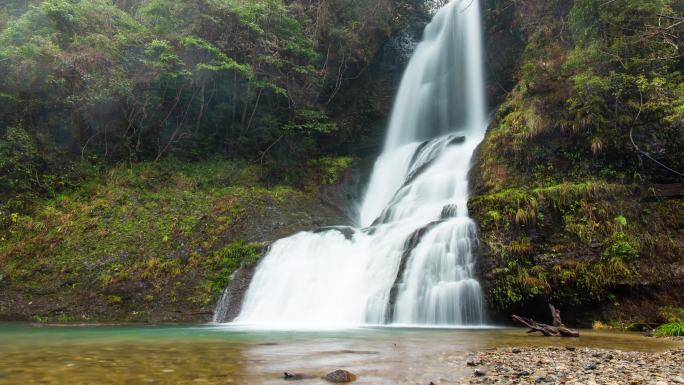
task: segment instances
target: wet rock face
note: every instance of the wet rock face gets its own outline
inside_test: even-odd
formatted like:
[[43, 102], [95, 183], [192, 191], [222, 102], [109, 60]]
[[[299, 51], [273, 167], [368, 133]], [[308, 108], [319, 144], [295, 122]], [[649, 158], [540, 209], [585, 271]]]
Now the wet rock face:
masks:
[[226, 288], [215, 310], [214, 321], [220, 323], [231, 322], [239, 315], [244, 297], [248, 289], [255, 272], [256, 265], [248, 268], [242, 267], [235, 271], [231, 278], [230, 282]]
[[356, 222], [359, 215], [359, 203], [363, 200], [364, 196], [374, 164], [375, 157], [369, 157], [359, 160], [353, 161], [347, 169], [340, 176], [337, 183], [330, 185], [324, 184], [319, 187], [318, 195], [321, 201], [328, 206], [328, 209], [334, 208], [341, 217], [341, 221], [327, 223], [327, 225], [352, 224]]
[[358, 378], [353, 374], [345, 370], [337, 370], [327, 374], [324, 378], [325, 380], [332, 383], [347, 383], [355, 381]]

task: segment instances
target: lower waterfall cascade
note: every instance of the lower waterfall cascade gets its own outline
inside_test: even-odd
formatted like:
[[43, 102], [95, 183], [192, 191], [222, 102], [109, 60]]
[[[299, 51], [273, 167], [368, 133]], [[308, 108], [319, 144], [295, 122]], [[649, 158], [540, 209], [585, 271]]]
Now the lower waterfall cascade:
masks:
[[359, 228], [335, 227], [299, 233], [274, 243], [259, 264], [244, 298], [236, 324], [283, 328], [311, 328], [350, 327], [368, 324], [387, 324], [441, 326], [476, 326], [484, 324], [484, 307], [480, 285], [474, 276], [475, 259], [473, 253], [477, 240], [477, 227], [468, 215], [468, 176], [474, 151], [483, 139], [487, 125], [484, 91], [483, 58], [480, 6], [477, 0], [452, 0], [439, 10], [425, 29], [423, 39], [417, 46], [404, 74], [392, 113], [384, 149], [377, 161], [359, 215]]

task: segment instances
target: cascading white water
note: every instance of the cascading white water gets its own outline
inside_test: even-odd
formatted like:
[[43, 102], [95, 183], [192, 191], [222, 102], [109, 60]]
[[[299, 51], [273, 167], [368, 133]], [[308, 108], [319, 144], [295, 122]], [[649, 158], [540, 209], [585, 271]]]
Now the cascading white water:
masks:
[[480, 12], [477, 0], [453, 0], [439, 10], [425, 30], [423, 41], [417, 46], [404, 75], [393, 111], [384, 151], [376, 163], [360, 214], [361, 229], [337, 229], [300, 233], [275, 243], [259, 265], [235, 323], [276, 327], [339, 327], [386, 323], [440, 325], [478, 325], [483, 323], [483, 306], [479, 283], [473, 277], [473, 244], [476, 240], [476, 229], [467, 212], [468, 188], [467, 176], [474, 150], [483, 139], [486, 126]]

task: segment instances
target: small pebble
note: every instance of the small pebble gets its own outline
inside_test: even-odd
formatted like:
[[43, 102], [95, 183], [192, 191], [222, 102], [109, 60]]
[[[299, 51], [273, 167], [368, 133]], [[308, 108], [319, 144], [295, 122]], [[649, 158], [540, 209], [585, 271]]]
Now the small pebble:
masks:
[[480, 365], [480, 360], [474, 359], [469, 359], [466, 363], [467, 366], [476, 366]]
[[285, 373], [284, 371], [284, 379], [289, 380], [297, 380], [302, 379], [302, 376], [298, 374], [286, 371]]

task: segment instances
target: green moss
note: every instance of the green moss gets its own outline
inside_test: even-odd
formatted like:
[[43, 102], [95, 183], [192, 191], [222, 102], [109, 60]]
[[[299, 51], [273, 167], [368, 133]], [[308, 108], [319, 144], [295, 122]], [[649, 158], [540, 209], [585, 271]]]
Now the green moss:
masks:
[[236, 241], [214, 252], [205, 262], [207, 270], [217, 272], [209, 277], [203, 286], [209, 289], [209, 295], [206, 300], [213, 302], [219, 298], [222, 292], [229, 282], [231, 274], [240, 267], [249, 268], [253, 267], [258, 262], [264, 251], [264, 245], [259, 243], [246, 243], [243, 241]]
[[47, 316], [36, 315], [32, 317], [33, 322], [41, 323], [45, 323], [49, 322], [49, 317]]
[[109, 305], [116, 306], [121, 305], [123, 301], [121, 297], [117, 295], [111, 295], [107, 298], [107, 302]]
[[[471, 198], [469, 204], [470, 212], [480, 226], [483, 258], [487, 272], [484, 279], [489, 291], [488, 299], [492, 307], [503, 311], [522, 304], [544, 301], [570, 306], [620, 303], [619, 288], [650, 280], [659, 280], [678, 274], [665, 266], [677, 260], [681, 261], [681, 251], [684, 246], [684, 216], [681, 211], [674, 212], [673, 207], [682, 204], [677, 200], [643, 203], [630, 187], [593, 179], [576, 183], [567, 182], [551, 186], [527, 188], [511, 188]], [[653, 270], [642, 268], [645, 260], [662, 262]]]
[[[58, 298], [69, 298], [92, 295], [93, 308], [102, 308], [104, 312], [121, 312], [117, 317], [128, 320], [134, 310], [138, 312], [134, 319], [147, 317], [145, 310], [151, 305], [182, 304], [187, 308], [210, 306], [224, 287], [231, 273], [242, 264], [253, 266], [261, 254], [263, 244], [246, 242], [249, 238], [274, 240], [300, 230], [306, 217], [272, 219], [272, 215], [297, 215], [318, 203], [314, 196], [288, 186], [267, 186], [258, 182], [258, 171], [251, 167], [224, 161], [214, 163], [186, 164], [167, 162], [138, 164], [131, 168], [116, 167], [77, 190], [40, 202], [32, 215], [15, 215], [0, 242], [0, 273], [10, 292], [22, 293], [49, 290], [63, 295]], [[271, 230], [273, 219], [285, 224]], [[266, 230], [260, 230], [264, 223], [268, 225]]]
[[342, 157], [326, 157], [320, 158], [312, 162], [317, 177], [320, 181], [320, 184], [327, 185], [334, 185], [340, 182], [341, 178], [355, 160], [353, 157], [344, 156]]

